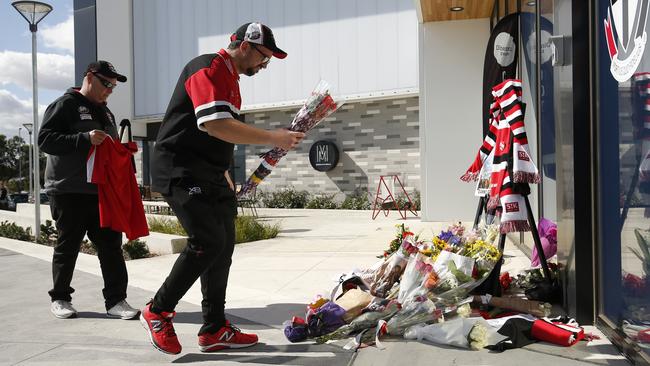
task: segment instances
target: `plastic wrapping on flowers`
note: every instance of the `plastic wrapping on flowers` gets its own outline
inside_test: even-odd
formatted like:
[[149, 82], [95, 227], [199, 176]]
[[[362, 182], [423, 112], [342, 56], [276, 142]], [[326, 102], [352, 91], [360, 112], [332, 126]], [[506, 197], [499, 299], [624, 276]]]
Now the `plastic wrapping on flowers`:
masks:
[[[362, 332], [356, 338], [353, 347], [374, 342], [373, 336], [377, 342], [382, 335], [402, 335], [407, 328], [419, 324], [429, 324], [441, 321], [447, 316], [457, 312], [467, 317], [468, 310], [461, 307], [474, 299], [467, 295], [485, 280], [502, 255], [493, 244], [497, 228], [485, 227], [476, 231], [468, 231], [460, 224], [454, 224], [434, 237], [431, 241], [420, 240], [405, 227], [400, 226], [398, 236], [400, 244], [396, 250], [371, 268], [358, 275], [367, 282], [369, 292], [378, 299], [391, 300], [391, 304], [400, 305], [395, 307], [385, 307], [378, 311], [370, 306], [359, 316], [336, 330], [317, 339], [318, 343], [343, 338]], [[373, 328], [374, 332], [366, 331]]]

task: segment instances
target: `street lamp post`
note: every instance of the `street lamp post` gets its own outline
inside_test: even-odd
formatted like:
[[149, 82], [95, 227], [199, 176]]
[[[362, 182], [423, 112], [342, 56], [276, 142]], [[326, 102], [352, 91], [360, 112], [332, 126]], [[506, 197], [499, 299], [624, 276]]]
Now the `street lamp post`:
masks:
[[[19, 186], [19, 194], [22, 189], [22, 144], [20, 145], [19, 156], [19, 174], [18, 178]], [[18, 135], [21, 140], [22, 140], [21, 132], [22, 128], [23, 127], [19, 127], [18, 131]]]
[[32, 157], [33, 159], [32, 150], [32, 141], [33, 123], [24, 123], [23, 125], [27, 131], [29, 135], [28, 147], [29, 155], [29, 182], [28, 201], [33, 202], [34, 195], [33, 194], [33, 183], [34, 171], [32, 165]]
[[[32, 65], [33, 87], [33, 130], [34, 136], [38, 136], [39, 127], [38, 124], [38, 98], [36, 36], [37, 28], [38, 23], [53, 10], [52, 6], [43, 2], [33, 1], [13, 1], [12, 5], [23, 17], [29, 24], [29, 29], [32, 34]], [[34, 233], [36, 241], [40, 236], [40, 175], [39, 152], [38, 144], [33, 144], [34, 178], [34, 196], [35, 222]]]

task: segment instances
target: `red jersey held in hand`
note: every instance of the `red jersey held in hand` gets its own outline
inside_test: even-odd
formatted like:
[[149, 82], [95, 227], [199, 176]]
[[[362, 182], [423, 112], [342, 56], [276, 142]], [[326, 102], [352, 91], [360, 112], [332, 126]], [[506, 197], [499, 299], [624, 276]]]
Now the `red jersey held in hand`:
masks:
[[128, 239], [132, 240], [149, 235], [148, 227], [138, 186], [135, 177], [135, 173], [132, 161], [132, 154], [138, 150], [134, 142], [123, 144], [115, 141], [109, 137], [104, 140], [100, 145], [92, 145], [87, 158], [87, 182], [97, 184], [98, 191], [100, 226], [104, 228], [109, 228], [115, 231], [125, 233]]

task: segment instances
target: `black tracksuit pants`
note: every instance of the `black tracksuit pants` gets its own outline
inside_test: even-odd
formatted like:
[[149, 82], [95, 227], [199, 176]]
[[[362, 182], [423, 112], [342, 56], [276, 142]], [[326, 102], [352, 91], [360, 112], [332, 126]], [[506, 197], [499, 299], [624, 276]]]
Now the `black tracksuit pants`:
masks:
[[177, 259], [170, 273], [153, 299], [152, 310], [156, 312], [171, 312], [196, 280], [200, 278], [203, 298], [202, 309], [204, 323], [198, 334], [217, 332], [225, 323], [225, 296], [235, 240], [234, 220], [237, 215], [235, 193], [227, 187], [212, 184], [196, 183], [188, 178], [173, 180], [170, 193], [165, 198], [188, 235], [188, 243]]
[[52, 264], [53, 282], [53, 288], [49, 292], [52, 301], [59, 300], [71, 301], [71, 295], [75, 290], [70, 286], [81, 243], [86, 233], [96, 247], [104, 282], [103, 297], [104, 295], [106, 309], [109, 309], [126, 297], [128, 278], [127, 271], [122, 251], [122, 234], [107, 228], [101, 228], [99, 222], [99, 215], [98, 196], [94, 194], [59, 194], [50, 196], [50, 208], [58, 233], [58, 239], [54, 251]]

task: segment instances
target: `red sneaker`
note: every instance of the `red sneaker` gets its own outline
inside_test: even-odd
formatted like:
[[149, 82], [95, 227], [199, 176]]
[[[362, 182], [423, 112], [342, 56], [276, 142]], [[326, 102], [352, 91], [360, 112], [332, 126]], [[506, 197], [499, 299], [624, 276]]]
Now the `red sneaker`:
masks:
[[172, 320], [176, 313], [174, 312], [164, 312], [160, 314], [151, 312], [151, 302], [145, 306], [140, 315], [140, 320], [143, 326], [147, 331], [151, 342], [154, 347], [162, 352], [170, 354], [177, 354], [181, 352], [182, 347], [177, 338], [172, 322]]
[[199, 336], [199, 343], [200, 351], [205, 352], [210, 352], [232, 348], [243, 348], [255, 345], [258, 341], [258, 335], [243, 333], [240, 329], [234, 326], [226, 319], [226, 325], [222, 327], [215, 333], [205, 333]]

